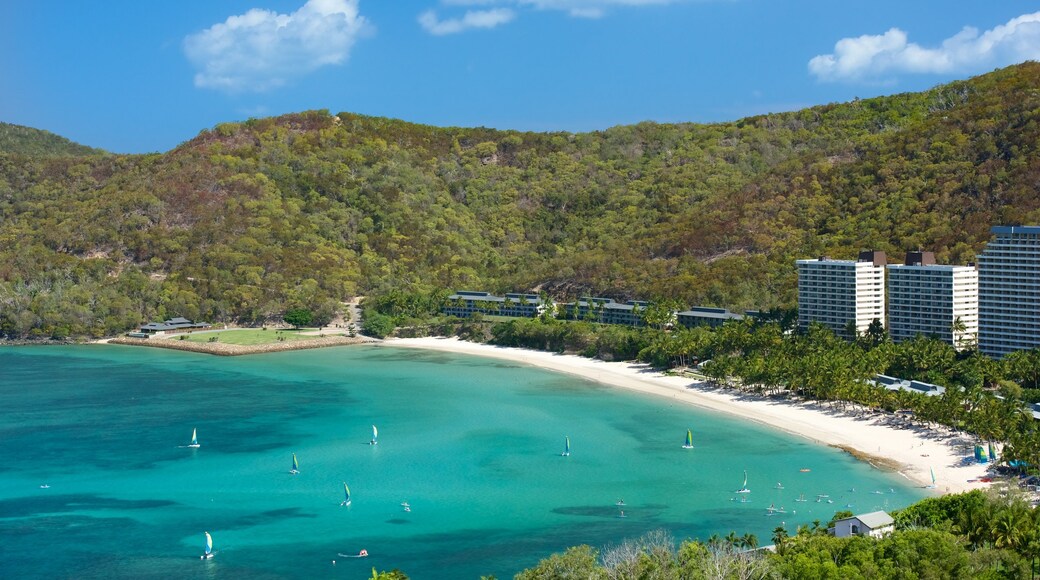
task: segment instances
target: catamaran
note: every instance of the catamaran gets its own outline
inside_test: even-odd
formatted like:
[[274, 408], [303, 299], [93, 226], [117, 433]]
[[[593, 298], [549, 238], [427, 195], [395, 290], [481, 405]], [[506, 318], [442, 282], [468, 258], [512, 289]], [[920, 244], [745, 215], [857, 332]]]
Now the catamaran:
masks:
[[688, 428], [685, 442], [682, 446], [682, 448], [687, 449], [693, 449], [692, 431]]
[[370, 441], [370, 445], [377, 445], [378, 443], [378, 431], [376, 426], [372, 424], [372, 438]]
[[289, 473], [295, 475], [300, 473], [297, 458], [294, 452], [292, 455], [292, 466]]
[[564, 450], [561, 454], [561, 456], [567, 457], [571, 454], [570, 447], [570, 443], [569, 436], [565, 436], [565, 446]]
[[193, 428], [192, 438], [191, 439], [191, 443], [186, 447], [191, 448], [199, 448], [200, 446], [197, 439], [197, 429]]
[[204, 532], [205, 537], [204, 548], [204, 554], [200, 556], [200, 559], [205, 560], [213, 557], [212, 549], [213, 545], [212, 538], [209, 532]]
[[343, 484], [344, 487], [345, 497], [344, 501], [341, 502], [340, 506], [349, 506], [351, 503], [350, 493], [349, 488], [345, 482]]
[[744, 480], [741, 488], [735, 491], [734, 493], [738, 493], [743, 494], [750, 493], [751, 490], [747, 487], [747, 473], [744, 469]]

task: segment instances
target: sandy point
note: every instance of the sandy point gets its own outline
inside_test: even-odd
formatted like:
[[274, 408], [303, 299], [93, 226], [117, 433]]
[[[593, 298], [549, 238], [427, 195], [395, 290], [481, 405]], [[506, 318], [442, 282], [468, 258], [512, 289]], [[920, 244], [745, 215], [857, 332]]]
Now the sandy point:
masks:
[[881, 412], [846, 412], [818, 402], [760, 396], [729, 389], [715, 388], [701, 381], [661, 373], [643, 364], [627, 362], [607, 362], [576, 356], [466, 342], [453, 338], [389, 339], [379, 344], [383, 346], [427, 349], [496, 358], [575, 375], [608, 385], [661, 397], [763, 424], [824, 444], [840, 448], [880, 468], [895, 471], [922, 487], [931, 485], [933, 470], [935, 475], [935, 494], [954, 493], [985, 487], [989, 484], [979, 480], [987, 475], [987, 465], [975, 462], [973, 458], [974, 442], [970, 435], [940, 427], [933, 428], [912, 422], [898, 415]]

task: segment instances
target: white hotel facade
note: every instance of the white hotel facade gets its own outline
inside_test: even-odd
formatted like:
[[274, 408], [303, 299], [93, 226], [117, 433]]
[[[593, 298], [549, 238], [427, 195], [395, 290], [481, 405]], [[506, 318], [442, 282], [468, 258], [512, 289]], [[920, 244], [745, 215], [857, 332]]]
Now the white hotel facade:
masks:
[[979, 350], [986, 355], [998, 358], [1015, 351], [1040, 348], [1040, 226], [998, 226], [990, 229], [994, 237], [978, 257], [979, 271]]
[[861, 252], [858, 260], [835, 260], [824, 257], [813, 260], [796, 260], [798, 275], [798, 320], [800, 329], [806, 329], [811, 322], [818, 322], [831, 329], [835, 334], [849, 338], [847, 331], [851, 321], [855, 324], [856, 332], [863, 333], [875, 318], [883, 323], [886, 319], [885, 310], [885, 266], [888, 261], [884, 252], [869, 251]]
[[903, 264], [888, 265], [888, 332], [894, 343], [909, 340], [918, 335], [934, 336], [960, 349], [976, 345], [978, 334], [979, 277], [975, 266], [936, 265], [932, 252], [909, 252]]

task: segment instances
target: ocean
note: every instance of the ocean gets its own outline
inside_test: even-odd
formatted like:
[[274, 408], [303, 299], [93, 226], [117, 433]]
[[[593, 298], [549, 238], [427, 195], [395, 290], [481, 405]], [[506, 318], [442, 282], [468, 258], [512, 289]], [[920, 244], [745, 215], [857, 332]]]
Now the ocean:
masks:
[[[753, 532], [764, 546], [777, 526], [794, 529], [846, 509], [857, 513], [903, 507], [927, 495], [923, 489], [835, 450], [767, 427], [669, 401], [501, 360], [405, 348], [352, 346], [228, 358], [150, 348], [88, 345], [0, 348], [0, 577], [95, 578], [370, 578], [372, 570], [400, 569], [414, 579], [506, 578], [567, 547], [584, 543], [599, 549], [661, 529], [677, 540]], [[201, 561], [205, 531], [213, 536], [215, 558]], [[693, 430], [694, 449], [682, 449], [687, 429]], [[345, 482], [351, 490], [351, 505], [342, 507]], [[373, 424], [379, 428], [378, 445], [370, 445]], [[571, 438], [571, 456], [563, 457], [565, 436]], [[750, 494], [737, 494], [746, 473]], [[201, 447], [187, 447], [195, 428]], [[294, 452], [301, 472], [289, 474]], [[365, 549], [367, 558], [345, 557]]]

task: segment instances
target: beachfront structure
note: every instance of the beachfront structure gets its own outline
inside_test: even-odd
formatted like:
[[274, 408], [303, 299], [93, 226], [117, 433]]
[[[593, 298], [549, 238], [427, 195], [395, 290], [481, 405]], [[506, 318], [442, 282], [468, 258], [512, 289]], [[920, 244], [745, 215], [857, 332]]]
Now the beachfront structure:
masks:
[[715, 328], [721, 326], [727, 322], [733, 320], [743, 320], [744, 316], [721, 308], [699, 307], [693, 307], [689, 310], [676, 313], [676, 322], [684, 327], [691, 328], [697, 326], [706, 326], [711, 328]]
[[546, 308], [538, 294], [508, 293], [503, 296], [495, 296], [488, 292], [474, 291], [458, 291], [449, 297], [446, 305], [443, 309], [444, 314], [464, 318], [470, 317], [476, 313], [504, 316], [533, 318], [538, 316]]
[[932, 252], [907, 252], [904, 264], [887, 265], [888, 308], [888, 329], [891, 339], [898, 343], [921, 335], [935, 337], [959, 349], [975, 346], [978, 335], [979, 276], [975, 266], [937, 265]]
[[978, 257], [979, 301], [979, 351], [998, 359], [1014, 351], [1040, 348], [1040, 226], [996, 226], [991, 229], [993, 238]]
[[584, 297], [573, 303], [567, 303], [563, 305], [563, 315], [565, 319], [582, 320], [607, 324], [614, 324], [634, 326], [645, 326], [643, 314], [650, 303], [643, 301], [634, 300], [624, 303], [620, 303], [610, 298], [592, 297]]
[[182, 317], [176, 317], [160, 322], [152, 322], [141, 326], [138, 332], [130, 333], [136, 336], [143, 337], [160, 334], [168, 334], [182, 332], [189, 332], [195, 330], [202, 330], [210, 328], [211, 324], [204, 322], [194, 322]]
[[834, 521], [834, 527], [830, 529], [835, 537], [842, 538], [858, 535], [880, 538], [895, 531], [894, 520], [886, 511], [876, 511]]
[[946, 388], [942, 386], [914, 380], [909, 380], [878, 374], [874, 380], [874, 384], [885, 388], [891, 391], [901, 390], [928, 396], [941, 396], [945, 393]]
[[858, 260], [835, 260], [825, 257], [807, 260], [797, 260], [798, 288], [799, 327], [804, 330], [813, 322], [821, 323], [837, 334], [849, 338], [848, 328], [853, 325], [857, 333], [863, 333], [874, 320], [885, 322], [885, 267], [887, 260], [885, 253], [880, 251], [866, 251], [860, 253]]

